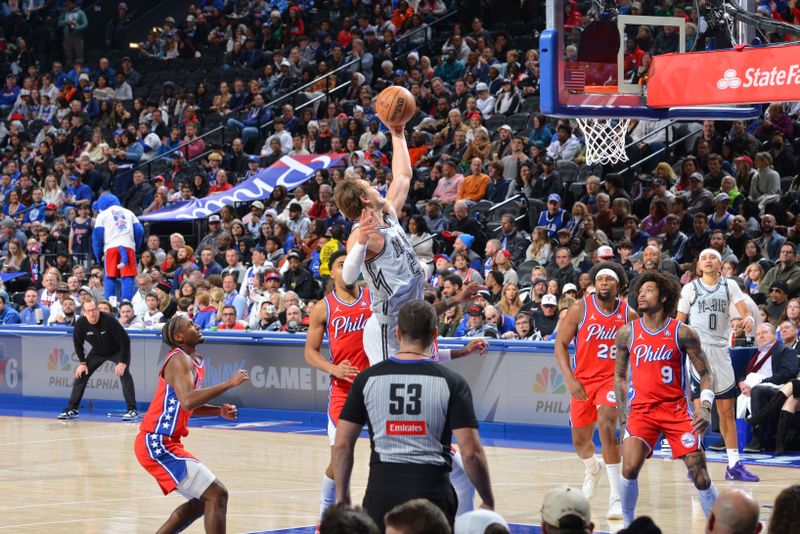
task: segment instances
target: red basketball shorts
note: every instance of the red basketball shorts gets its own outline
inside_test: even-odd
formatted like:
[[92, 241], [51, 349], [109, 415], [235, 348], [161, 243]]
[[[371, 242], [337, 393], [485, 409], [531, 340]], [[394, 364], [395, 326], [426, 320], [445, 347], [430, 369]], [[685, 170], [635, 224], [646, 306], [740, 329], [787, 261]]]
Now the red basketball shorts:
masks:
[[120, 247], [112, 247], [105, 251], [105, 271], [107, 276], [112, 278], [125, 277], [135, 277], [137, 274], [137, 268], [134, 250], [129, 248], [124, 248], [127, 258], [125, 266], [119, 268], [119, 264], [123, 262], [120, 253]]
[[136, 438], [134, 448], [137, 459], [144, 469], [154, 477], [165, 495], [175, 490], [187, 474], [187, 462], [197, 462], [197, 459], [185, 450], [181, 442], [168, 437], [144, 432], [140, 432]]
[[688, 412], [686, 399], [653, 404], [631, 406], [625, 431], [624, 439], [637, 438], [645, 442], [650, 447], [650, 456], [659, 437], [662, 432], [669, 443], [672, 450], [672, 458], [679, 458], [702, 448], [701, 440], [692, 425], [692, 418]]
[[581, 401], [571, 398], [570, 403], [570, 420], [573, 427], [577, 428], [596, 423], [598, 406], [608, 406], [616, 409], [616, 400], [614, 390], [614, 377], [610, 377], [592, 381], [581, 380], [587, 395], [587, 400]]

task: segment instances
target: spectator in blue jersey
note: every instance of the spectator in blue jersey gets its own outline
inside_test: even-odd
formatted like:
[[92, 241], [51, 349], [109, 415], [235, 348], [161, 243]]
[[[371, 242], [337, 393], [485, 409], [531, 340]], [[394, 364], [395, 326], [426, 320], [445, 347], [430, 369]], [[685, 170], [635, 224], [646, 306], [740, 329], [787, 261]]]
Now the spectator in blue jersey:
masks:
[[45, 220], [45, 210], [46, 204], [43, 200], [43, 190], [40, 186], [33, 189], [31, 196], [32, 201], [25, 211], [25, 214], [23, 222], [24, 225], [29, 225], [35, 221], [43, 224]]
[[567, 211], [561, 208], [561, 198], [559, 194], [553, 193], [547, 197], [547, 210], [540, 213], [537, 226], [547, 228], [550, 239], [555, 239], [558, 231], [566, 226], [569, 218]]
[[16, 102], [20, 91], [20, 89], [16, 82], [16, 77], [12, 74], [8, 74], [6, 77], [6, 84], [0, 92], [0, 111], [4, 116], [9, 113]]
[[10, 306], [7, 305], [9, 298], [8, 294], [4, 291], [0, 291], [0, 325], [6, 325], [21, 324], [22, 322], [19, 313]]
[[66, 190], [62, 209], [67, 216], [71, 210], [76, 208], [77, 204], [82, 201], [86, 201], [90, 202], [95, 198], [90, 187], [82, 183], [82, 178], [80, 174], [73, 174], [69, 176], [70, 185]]
[[[222, 288], [224, 292], [223, 303], [225, 305], [234, 307], [237, 315], [237, 319], [245, 319], [245, 315], [247, 310], [247, 303], [245, 297], [239, 294], [237, 287], [237, 276], [233, 273], [228, 273], [223, 276], [222, 283]], [[280, 278], [280, 276], [275, 273], [271, 273], [274, 274]]]
[[50, 313], [49, 307], [40, 304], [38, 300], [38, 293], [35, 287], [30, 287], [25, 291], [24, 298], [25, 305], [20, 314], [22, 324], [31, 325], [43, 325], [47, 323]]

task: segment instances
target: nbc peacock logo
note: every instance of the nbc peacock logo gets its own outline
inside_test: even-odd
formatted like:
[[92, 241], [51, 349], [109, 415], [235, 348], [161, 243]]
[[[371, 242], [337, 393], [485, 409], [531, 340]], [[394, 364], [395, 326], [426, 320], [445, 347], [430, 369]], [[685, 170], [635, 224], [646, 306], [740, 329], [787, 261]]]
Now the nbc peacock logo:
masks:
[[49, 357], [47, 367], [49, 371], [70, 371], [72, 367], [68, 356], [62, 348], [55, 348], [51, 353]]
[[533, 388], [533, 392], [544, 394], [562, 394], [568, 392], [562, 375], [557, 371], [555, 367], [545, 367], [535, 374], [535, 382]]

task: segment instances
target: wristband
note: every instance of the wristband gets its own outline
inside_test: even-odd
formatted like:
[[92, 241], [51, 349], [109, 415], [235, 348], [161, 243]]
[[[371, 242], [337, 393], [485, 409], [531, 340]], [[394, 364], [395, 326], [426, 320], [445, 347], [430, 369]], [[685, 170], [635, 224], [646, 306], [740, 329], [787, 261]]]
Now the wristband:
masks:
[[713, 391], [709, 389], [705, 389], [701, 391], [700, 396], [701, 403], [705, 401], [708, 401], [712, 406], [715, 398], [715, 395]]

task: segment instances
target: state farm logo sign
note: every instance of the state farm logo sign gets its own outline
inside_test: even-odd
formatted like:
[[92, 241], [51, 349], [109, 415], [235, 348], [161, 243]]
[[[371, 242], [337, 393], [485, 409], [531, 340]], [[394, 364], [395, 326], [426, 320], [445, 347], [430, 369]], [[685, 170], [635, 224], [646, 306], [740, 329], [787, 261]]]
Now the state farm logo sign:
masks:
[[717, 88], [721, 90], [729, 89], [735, 89], [739, 87], [742, 83], [741, 79], [737, 75], [736, 69], [727, 69], [724, 73], [722, 78], [717, 81]]
[[782, 69], [775, 67], [769, 70], [764, 70], [755, 67], [745, 70], [744, 77], [744, 82], [738, 75], [737, 70], [732, 68], [725, 70], [722, 77], [716, 83], [716, 87], [721, 90], [756, 87], [777, 87], [793, 85], [800, 85], [800, 65], [795, 64], [786, 69]]

